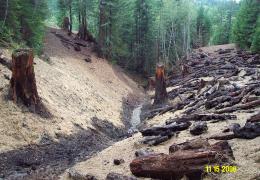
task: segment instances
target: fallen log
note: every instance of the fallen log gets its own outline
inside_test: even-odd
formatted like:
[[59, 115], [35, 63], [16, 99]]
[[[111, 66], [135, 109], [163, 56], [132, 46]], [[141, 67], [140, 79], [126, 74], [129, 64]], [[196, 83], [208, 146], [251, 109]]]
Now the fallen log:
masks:
[[223, 140], [230, 140], [235, 138], [235, 134], [232, 132], [228, 132], [230, 133], [221, 133], [214, 135], [210, 136], [208, 139]]
[[204, 171], [206, 165], [211, 165], [216, 164], [220, 165], [225, 162], [227, 162], [231, 159], [233, 155], [232, 150], [227, 141], [222, 141], [224, 142], [219, 142], [211, 146], [206, 149], [180, 150], [168, 155], [164, 154], [151, 155], [134, 159], [130, 164], [130, 169], [133, 174], [138, 177], [144, 177], [164, 179], [181, 179], [185, 174], [189, 178], [196, 179], [200, 179]]
[[209, 101], [206, 101], [205, 104], [206, 109], [210, 109], [217, 106], [218, 105], [225, 102], [233, 100], [232, 99], [232, 97], [230, 96], [220, 96], [222, 97], [218, 97], [213, 100]]
[[191, 115], [184, 115], [184, 116], [180, 118], [170, 119], [166, 121], [166, 124], [170, 124], [175, 122], [179, 122], [180, 124], [180, 122], [195, 121], [202, 121], [219, 120], [217, 121], [233, 120], [237, 118], [237, 116], [236, 115], [222, 114], [193, 114]]
[[222, 109], [215, 112], [215, 113], [220, 114], [225, 113], [229, 113], [240, 110], [245, 110], [253, 108], [260, 106], [260, 99], [258, 99], [258, 100], [243, 104], [239, 104], [234, 106]]
[[221, 49], [218, 51], [218, 54], [226, 54], [231, 53], [231, 50], [233, 49], [223, 49], [225, 50]]
[[191, 124], [190, 122], [180, 122], [178, 123], [172, 123], [168, 125], [158, 126], [156, 126], [149, 128], [144, 129], [140, 131], [143, 136], [156, 136], [160, 135], [163, 136], [167, 135], [171, 132], [181, 131], [185, 130], [189, 128]]
[[160, 144], [170, 139], [174, 134], [174, 132], [171, 132], [167, 131], [169, 132], [165, 133], [166, 135], [150, 136], [145, 137], [141, 142], [144, 144], [147, 144], [151, 146], [155, 146]]
[[252, 122], [250, 123], [256, 122], [260, 122], [260, 112], [258, 113], [257, 114], [250, 117], [247, 121], [248, 122]]
[[190, 103], [190, 101], [191, 100], [187, 99], [182, 102], [178, 103], [175, 105], [173, 105], [162, 107], [155, 109], [152, 110], [146, 113], [145, 113], [144, 117], [147, 117], [145, 118], [150, 119], [158, 115], [161, 115], [169, 111], [180, 110], [184, 108], [185, 106], [186, 105]]

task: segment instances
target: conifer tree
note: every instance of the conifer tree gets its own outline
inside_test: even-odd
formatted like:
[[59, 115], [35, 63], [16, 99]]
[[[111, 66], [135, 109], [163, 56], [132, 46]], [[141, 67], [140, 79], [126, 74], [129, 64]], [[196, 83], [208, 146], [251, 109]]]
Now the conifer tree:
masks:
[[259, 15], [260, 11], [260, 1], [258, 0], [243, 0], [241, 6], [239, 13], [238, 13], [236, 22], [233, 29], [233, 33], [235, 42], [242, 48], [244, 48], [248, 49], [251, 47], [253, 40], [256, 27], [257, 19]]

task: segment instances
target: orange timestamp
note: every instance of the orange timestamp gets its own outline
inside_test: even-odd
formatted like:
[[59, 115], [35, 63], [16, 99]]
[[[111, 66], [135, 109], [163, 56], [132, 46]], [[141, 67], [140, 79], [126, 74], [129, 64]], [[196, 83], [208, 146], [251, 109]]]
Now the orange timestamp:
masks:
[[206, 165], [205, 168], [205, 172], [208, 173], [236, 173], [237, 171], [237, 166], [227, 166], [213, 165], [215, 166], [211, 165], [213, 166], [209, 165]]

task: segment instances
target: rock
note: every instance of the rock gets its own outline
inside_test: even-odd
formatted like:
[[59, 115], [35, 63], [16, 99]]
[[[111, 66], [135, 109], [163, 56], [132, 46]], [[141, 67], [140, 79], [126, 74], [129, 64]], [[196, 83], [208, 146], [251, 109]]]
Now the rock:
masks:
[[227, 141], [221, 141], [213, 144], [206, 148], [189, 150], [183, 150], [177, 151], [173, 153], [167, 154], [162, 154], [151, 155], [134, 159], [130, 164], [130, 169], [133, 174], [138, 177], [156, 178], [163, 179], [181, 179], [185, 175], [190, 179], [201, 179], [205, 169], [205, 165], [212, 165], [216, 164], [221, 165], [225, 163], [229, 163], [234, 160], [233, 152], [230, 146]]
[[147, 156], [153, 154], [154, 151], [151, 149], [148, 148], [144, 149], [140, 149], [135, 152], [135, 156], [138, 157], [142, 157]]
[[50, 135], [45, 132], [41, 135], [41, 138], [39, 142], [39, 144], [43, 145], [47, 145], [52, 143], [53, 141], [52, 137]]
[[96, 180], [98, 179], [94, 176], [90, 174], [81, 174], [75, 170], [74, 169], [70, 169], [68, 173], [70, 178], [73, 180]]
[[231, 132], [235, 130], [240, 128], [240, 124], [236, 123], [233, 123], [229, 125], [228, 128], [224, 129], [223, 132]]
[[131, 127], [133, 128], [130, 128], [127, 132], [127, 137], [132, 137], [132, 135], [138, 133], [139, 132], [138, 129]]
[[6, 80], [10, 80], [11, 79], [9, 75], [5, 74], [4, 73], [4, 77]]
[[119, 165], [125, 162], [123, 159], [114, 159], [114, 165]]
[[207, 128], [207, 123], [204, 121], [197, 121], [199, 122], [194, 122], [194, 123], [190, 129], [190, 133], [193, 135], [198, 135], [202, 134], [207, 131], [208, 127]]
[[47, 54], [42, 54], [41, 56], [40, 54], [40, 59], [44, 60], [46, 62], [50, 63], [51, 59], [50, 58]]
[[92, 61], [92, 60], [90, 56], [88, 56], [84, 59], [85, 61], [86, 62], [91, 63]]
[[173, 122], [173, 123], [166, 125], [160, 126], [156, 126], [144, 129], [139, 132], [141, 132], [143, 136], [155, 136], [159, 135], [164, 136], [172, 136], [174, 132], [178, 131], [182, 131], [188, 129], [190, 127], [191, 123], [189, 122]]
[[21, 126], [25, 128], [29, 126], [24, 122], [22, 124], [23, 125]]
[[79, 45], [75, 45], [74, 48], [75, 51], [81, 51], [81, 49]]
[[112, 172], [108, 174], [106, 178], [106, 180], [137, 180], [137, 178], [128, 176], [124, 176], [124, 175]]

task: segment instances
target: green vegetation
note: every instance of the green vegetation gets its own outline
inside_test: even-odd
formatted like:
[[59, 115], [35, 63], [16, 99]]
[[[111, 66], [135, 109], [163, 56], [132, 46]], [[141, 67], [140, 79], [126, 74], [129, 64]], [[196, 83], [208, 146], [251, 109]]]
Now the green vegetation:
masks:
[[44, 22], [47, 12], [47, 3], [44, 1], [19, 0], [9, 0], [4, 3], [1, 2], [0, 19], [0, 41], [2, 45], [9, 46], [24, 46], [26, 45], [34, 48], [38, 53], [41, 50], [43, 41], [44, 31], [45, 26]]
[[259, 47], [256, 45], [260, 42], [256, 40], [259, 39], [259, 23], [257, 23], [257, 19], [259, 19], [260, 13], [260, 1], [256, 0], [244, 0], [242, 2], [240, 10], [237, 16], [237, 19], [233, 30], [235, 43], [236, 42], [241, 48], [248, 49], [252, 48], [253, 50], [257, 50], [257, 48], [259, 52]]
[[260, 34], [259, 19], [260, 6], [258, 0], [243, 0], [239, 3], [233, 0], [126, 0], [33, 0], [4, 0], [0, 5], [0, 44], [6, 46], [26, 46], [33, 47], [37, 52], [41, 52], [44, 34], [44, 29], [45, 25], [64, 27], [64, 19], [67, 18], [67, 29], [70, 35], [72, 31], [78, 31], [78, 37], [85, 40], [89, 40], [97, 42], [100, 55], [128, 69], [147, 75], [154, 71], [156, 62], [161, 61], [165, 63], [168, 69], [172, 68], [178, 60], [185, 56], [194, 48], [211, 45], [225, 44], [235, 42], [242, 48], [258, 52], [260, 48], [259, 44]]

